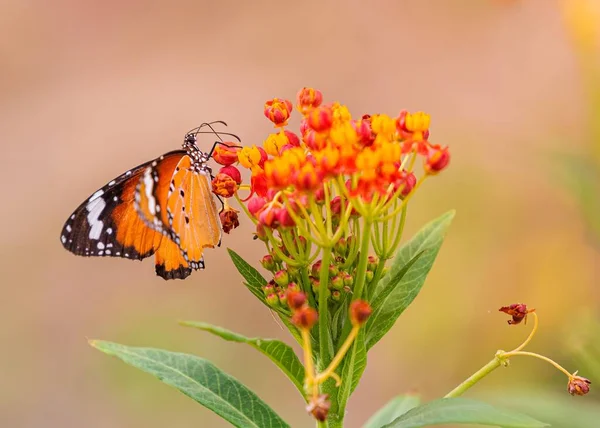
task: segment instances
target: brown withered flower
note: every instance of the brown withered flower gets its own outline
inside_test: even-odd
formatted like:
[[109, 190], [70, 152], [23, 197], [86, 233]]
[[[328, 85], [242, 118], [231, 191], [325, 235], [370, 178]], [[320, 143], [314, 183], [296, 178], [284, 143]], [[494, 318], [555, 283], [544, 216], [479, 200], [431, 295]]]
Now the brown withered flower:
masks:
[[512, 304], [508, 306], [502, 307], [498, 310], [512, 316], [512, 319], [507, 321], [509, 325], [515, 325], [521, 323], [524, 319], [526, 324], [527, 314], [531, 313], [535, 311], [535, 309], [528, 309], [526, 304]]
[[590, 386], [591, 382], [589, 379], [576, 375], [577, 372], [575, 372], [572, 377], [569, 378], [568, 387], [568, 392], [572, 395], [580, 395], [578, 396], [586, 395], [590, 390], [589, 384]]
[[316, 397], [311, 398], [306, 408], [307, 412], [311, 414], [316, 420], [322, 422], [326, 420], [331, 405], [328, 399], [328, 394], [323, 394]]
[[227, 207], [219, 214], [222, 226], [223, 231], [229, 235], [230, 231], [240, 226], [238, 215], [239, 211], [236, 210], [230, 207]]

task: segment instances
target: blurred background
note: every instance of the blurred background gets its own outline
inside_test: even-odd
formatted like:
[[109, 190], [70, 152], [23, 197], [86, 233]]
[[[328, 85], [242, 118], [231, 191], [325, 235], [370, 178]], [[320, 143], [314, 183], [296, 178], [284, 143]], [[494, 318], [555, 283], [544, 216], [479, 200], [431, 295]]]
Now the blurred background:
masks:
[[[322, 89], [327, 100], [345, 102], [356, 115], [381, 112], [395, 115], [402, 109], [428, 111], [432, 116], [431, 141], [452, 147], [452, 167], [424, 187], [410, 204], [407, 238], [426, 222], [454, 207], [458, 215], [422, 292], [390, 333], [370, 352], [368, 369], [349, 406], [347, 427], [358, 427], [392, 396], [415, 390], [427, 400], [440, 397], [492, 358], [497, 349], [513, 348], [527, 335], [530, 326], [508, 327], [499, 306], [522, 301], [537, 309], [541, 322], [539, 334], [528, 349], [549, 355], [594, 382], [588, 397], [569, 397], [564, 376], [543, 362], [514, 359], [510, 368], [496, 371], [466, 395], [521, 410], [560, 427], [596, 427], [600, 412], [600, 323], [600, 209], [600, 126], [599, 49], [600, 3], [596, 0], [413, 0], [272, 2], [202, 1], [157, 2], [141, 1], [8, 0], [0, 3], [0, 140], [3, 148], [0, 183], [5, 199], [0, 219], [4, 226], [0, 247], [2, 270], [0, 425], [8, 427], [171, 427], [226, 426], [217, 416], [157, 380], [89, 347], [88, 338], [188, 352], [205, 357], [250, 386], [293, 426], [313, 426], [296, 391], [267, 359], [248, 347], [225, 342], [201, 332], [177, 326], [177, 319], [203, 320], [252, 336], [274, 337], [293, 342], [243, 286], [223, 248], [206, 253], [207, 269], [181, 282], [166, 282], [155, 276], [153, 262], [81, 258], [64, 251], [59, 241], [61, 226], [75, 208], [95, 190], [130, 167], [180, 146], [184, 132], [204, 121], [224, 119], [246, 144], [259, 143], [273, 129], [262, 113], [263, 102], [273, 96], [292, 98], [303, 85]], [[247, 222], [223, 241], [250, 261], [258, 262], [264, 251]]]

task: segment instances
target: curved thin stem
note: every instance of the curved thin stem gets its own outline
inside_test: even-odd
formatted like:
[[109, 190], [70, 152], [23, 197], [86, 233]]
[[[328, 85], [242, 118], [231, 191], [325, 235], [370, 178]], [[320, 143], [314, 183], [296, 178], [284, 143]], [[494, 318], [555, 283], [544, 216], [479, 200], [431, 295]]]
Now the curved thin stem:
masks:
[[534, 321], [534, 325], [529, 335], [523, 343], [519, 346], [513, 350], [506, 353], [504, 355], [513, 353], [518, 352], [525, 348], [526, 345], [529, 344], [532, 339], [536, 333], [538, 329], [538, 323], [539, 323], [537, 314], [535, 312], [531, 312], [532, 317], [533, 315]]

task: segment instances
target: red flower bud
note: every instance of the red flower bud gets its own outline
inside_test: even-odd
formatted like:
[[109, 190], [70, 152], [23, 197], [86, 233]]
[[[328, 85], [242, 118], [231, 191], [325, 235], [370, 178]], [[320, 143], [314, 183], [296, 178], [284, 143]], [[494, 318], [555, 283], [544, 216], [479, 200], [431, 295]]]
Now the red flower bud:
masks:
[[277, 213], [279, 209], [268, 205], [260, 212], [259, 217], [259, 224], [269, 228], [275, 228], [277, 225]]
[[303, 87], [298, 93], [297, 96], [297, 107], [303, 114], [321, 105], [323, 97], [321, 92], [312, 88]]
[[589, 393], [590, 389], [589, 385], [591, 384], [591, 380], [576, 375], [576, 371], [575, 374], [569, 379], [568, 386], [568, 392], [572, 395], [577, 395], [581, 396]]
[[287, 208], [282, 208], [278, 210], [277, 215], [277, 220], [280, 226], [283, 227], [291, 227], [295, 226], [295, 222], [294, 220], [289, 213]]
[[311, 272], [312, 276], [317, 277], [319, 277], [321, 268], [322, 262], [323, 261], [319, 260], [312, 265]]
[[287, 286], [289, 282], [289, 275], [287, 271], [285, 270], [280, 270], [274, 275], [274, 279], [275, 283], [281, 287]]
[[241, 173], [238, 168], [232, 165], [222, 167], [219, 171], [219, 174], [224, 174], [230, 176], [238, 185], [241, 184], [242, 180]]
[[311, 111], [307, 116], [308, 126], [313, 130], [317, 132], [321, 132], [326, 131], [330, 129], [333, 123], [333, 112], [330, 106], [321, 106]]
[[302, 308], [306, 303], [307, 299], [305, 294], [301, 292], [297, 291], [288, 291], [287, 296], [287, 302], [289, 307], [293, 310], [298, 310]]
[[331, 293], [331, 300], [335, 302], [339, 302], [341, 299], [341, 292], [338, 290], [333, 290]]
[[266, 102], [264, 108], [264, 114], [270, 121], [274, 123], [276, 127], [285, 126], [290, 116], [292, 109], [292, 103], [288, 100], [282, 100], [275, 98]]
[[276, 308], [278, 307], [280, 302], [278, 297], [277, 294], [274, 293], [272, 294], [267, 295], [265, 299], [268, 305], [274, 308]]
[[255, 216], [262, 210], [266, 203], [265, 199], [261, 197], [257, 196], [255, 196], [251, 198], [247, 204], [248, 211], [253, 215]]
[[356, 300], [351, 303], [350, 308], [350, 320], [354, 326], [359, 326], [364, 324], [372, 313], [372, 309], [369, 304], [365, 301], [361, 300]]
[[294, 282], [290, 282], [287, 286], [287, 289], [286, 289], [288, 293], [293, 292], [299, 292], [300, 290], [300, 288], [298, 284]]
[[364, 119], [359, 121], [354, 122], [354, 128], [357, 134], [359, 143], [360, 143], [364, 146], [370, 146], [374, 142], [375, 138], [372, 131], [370, 121], [370, 116], [368, 121]]
[[306, 329], [311, 329], [315, 325], [318, 320], [318, 315], [315, 309], [305, 306], [295, 312], [292, 317], [292, 323], [298, 327]]
[[262, 287], [264, 293], [266, 297], [267, 296], [276, 292], [276, 290], [275, 286], [272, 281]]
[[395, 180], [394, 185], [394, 191], [398, 191], [398, 189], [402, 188], [400, 195], [401, 198], [406, 197], [412, 190], [416, 184], [417, 180], [415, 175], [411, 172], [404, 170], [399, 172], [399, 178]]
[[265, 269], [269, 271], [273, 271], [276, 267], [276, 265], [275, 260], [274, 260], [272, 255], [269, 254], [264, 256], [261, 260], [261, 264]]
[[219, 215], [223, 231], [229, 235], [230, 231], [240, 226], [238, 215], [239, 211], [236, 210], [230, 207], [229, 207], [221, 211]]
[[276, 295], [278, 295], [279, 301], [281, 305], [286, 305], [287, 301], [287, 295], [286, 291], [281, 291]]
[[312, 150], [318, 151], [324, 149], [327, 143], [327, 137], [323, 134], [321, 134], [309, 128], [303, 135], [303, 140], [306, 145]]
[[342, 277], [337, 275], [330, 279], [331, 287], [335, 290], [341, 290], [344, 286], [344, 282]]
[[369, 257], [368, 255], [367, 269], [370, 271], [374, 271], [377, 267], [379, 261], [377, 257], [372, 255], [370, 255]]
[[212, 158], [219, 164], [226, 166], [231, 165], [238, 161], [238, 152], [242, 149], [233, 142], [222, 142], [224, 143], [217, 144], [212, 154]]
[[233, 178], [226, 174], [219, 173], [212, 181], [212, 191], [217, 195], [227, 198], [229, 198], [233, 196], [237, 190], [238, 186], [236, 182]]
[[348, 273], [344, 273], [343, 276], [344, 283], [344, 287], [352, 287], [353, 283], [353, 276]]
[[447, 147], [443, 148], [438, 145], [433, 145], [435, 146], [430, 146], [427, 153], [424, 167], [427, 174], [434, 175], [438, 173], [445, 168], [449, 164], [450, 158], [450, 153]]

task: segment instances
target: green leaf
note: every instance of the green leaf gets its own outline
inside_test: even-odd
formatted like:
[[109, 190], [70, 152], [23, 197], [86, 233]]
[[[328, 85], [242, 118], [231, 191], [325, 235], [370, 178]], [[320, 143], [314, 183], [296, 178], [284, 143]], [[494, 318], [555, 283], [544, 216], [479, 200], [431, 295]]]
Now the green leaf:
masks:
[[393, 421], [399, 417], [420, 404], [420, 397], [416, 395], [402, 395], [394, 398], [370, 417], [363, 427], [364, 428], [379, 428]]
[[245, 285], [249, 288], [251, 292], [264, 301], [264, 297], [262, 288], [268, 281], [253, 267], [234, 251], [228, 248], [228, 252], [236, 268], [245, 280]]
[[[389, 272], [378, 282], [373, 295], [373, 312], [366, 325], [366, 346], [368, 350], [384, 336], [394, 324], [397, 319], [417, 296], [432, 266], [441, 247], [446, 232], [455, 214], [455, 211], [449, 211], [426, 225], [409, 241], [399, 249], [393, 261]], [[408, 269], [403, 272], [408, 264]]]
[[204, 359], [191, 355], [150, 348], [130, 347], [114, 343], [102, 341], [90, 341], [91, 345], [105, 353], [119, 358], [128, 364], [138, 368], [157, 377], [163, 382], [176, 388], [196, 401], [211, 410], [236, 427], [289, 427], [286, 423], [265, 403], [253, 392], [233, 377], [223, 372], [210, 362]]
[[488, 404], [460, 397], [439, 399], [412, 409], [392, 422], [382, 427], [391, 428], [415, 428], [443, 424], [476, 424], [509, 428], [533, 428], [544, 427], [549, 425], [522, 414], [499, 409]]
[[344, 357], [341, 375], [342, 383], [336, 393], [338, 413], [344, 415], [347, 402], [350, 396], [356, 388], [365, 369], [367, 364], [367, 353], [365, 345], [365, 329], [361, 328], [358, 334], [346, 356]]
[[281, 341], [273, 339], [249, 338], [220, 327], [201, 322], [185, 321], [179, 323], [185, 326], [196, 328], [211, 333], [228, 341], [248, 344], [269, 358], [281, 369], [294, 384], [304, 398], [304, 392], [303, 388], [304, 382], [304, 367], [291, 347]]

